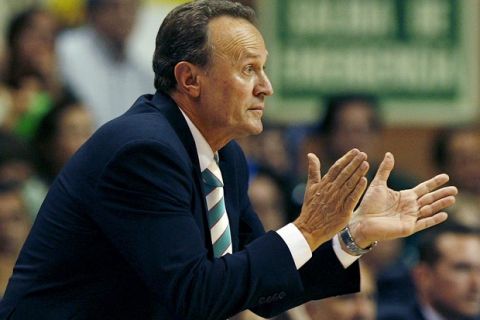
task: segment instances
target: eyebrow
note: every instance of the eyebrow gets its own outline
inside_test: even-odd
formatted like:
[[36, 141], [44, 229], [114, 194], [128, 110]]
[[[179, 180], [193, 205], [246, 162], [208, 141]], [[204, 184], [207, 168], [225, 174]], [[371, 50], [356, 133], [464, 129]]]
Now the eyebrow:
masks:
[[[262, 56], [263, 55], [259, 54], [252, 53], [247, 50], [247, 52], [241, 56], [246, 59], [250, 59], [261, 58]], [[266, 51], [266, 57], [268, 57], [268, 51]]]

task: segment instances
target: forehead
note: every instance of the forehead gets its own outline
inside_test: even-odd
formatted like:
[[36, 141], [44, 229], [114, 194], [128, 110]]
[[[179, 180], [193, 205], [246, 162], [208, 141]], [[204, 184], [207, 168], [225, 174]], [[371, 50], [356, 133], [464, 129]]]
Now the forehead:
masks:
[[468, 235], [444, 234], [438, 240], [438, 248], [440, 252], [442, 258], [451, 261], [463, 260], [475, 262], [480, 264], [480, 255], [477, 253], [480, 252], [480, 236]]
[[267, 53], [262, 35], [255, 26], [245, 19], [226, 16], [221, 16], [211, 20], [208, 25], [208, 38], [209, 44], [212, 48], [212, 51], [215, 56], [224, 56], [235, 60], [239, 60], [243, 58], [256, 57], [266, 57]]
[[480, 147], [480, 134], [477, 132], [460, 132], [455, 134], [451, 137], [451, 138], [449, 143], [451, 148], [456, 149], [460, 149], [464, 148], [468, 149], [471, 148]]

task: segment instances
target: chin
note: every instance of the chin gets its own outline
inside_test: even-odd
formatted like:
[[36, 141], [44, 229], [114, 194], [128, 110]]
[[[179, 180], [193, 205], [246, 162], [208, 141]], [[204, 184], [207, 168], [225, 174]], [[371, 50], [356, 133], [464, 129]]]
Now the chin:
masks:
[[251, 126], [249, 131], [249, 135], [256, 135], [260, 134], [263, 130], [263, 125], [261, 121], [258, 122], [260, 123], [256, 123], [256, 124]]

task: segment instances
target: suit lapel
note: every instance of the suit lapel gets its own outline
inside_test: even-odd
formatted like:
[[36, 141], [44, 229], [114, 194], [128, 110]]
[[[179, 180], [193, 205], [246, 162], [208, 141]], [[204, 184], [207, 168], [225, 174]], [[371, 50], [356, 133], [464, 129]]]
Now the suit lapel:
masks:
[[[202, 203], [201, 219], [203, 228], [203, 233], [206, 235], [210, 235], [210, 231], [208, 227], [207, 214], [207, 207], [204, 187], [201, 178], [201, 173], [197, 150], [193, 136], [183, 115], [176, 104], [170, 96], [157, 91], [152, 100], [153, 106], [161, 112], [168, 121], [183, 144], [193, 166], [193, 171], [192, 175], [194, 179], [196, 190], [200, 190], [201, 194], [200, 198]], [[209, 254], [213, 257], [213, 247], [209, 236], [205, 236], [205, 244], [208, 249], [209, 247]]]
[[[175, 102], [167, 95], [158, 92], [154, 96], [152, 101], [154, 107], [158, 109], [167, 119], [182, 142], [189, 156], [194, 168], [194, 174], [195, 184], [198, 190], [201, 190], [201, 198], [203, 202], [203, 216], [202, 218], [205, 235], [210, 234], [207, 218], [207, 206], [205, 196], [205, 192], [201, 178], [201, 171], [195, 142], [187, 123], [181, 112]], [[238, 230], [239, 218], [237, 201], [236, 190], [237, 181], [235, 175], [234, 161], [227, 147], [220, 151], [220, 160], [219, 164], [224, 182], [224, 196], [225, 204], [229, 220], [232, 239], [233, 250], [238, 249]], [[209, 237], [207, 237], [206, 244], [213, 257], [213, 248]]]

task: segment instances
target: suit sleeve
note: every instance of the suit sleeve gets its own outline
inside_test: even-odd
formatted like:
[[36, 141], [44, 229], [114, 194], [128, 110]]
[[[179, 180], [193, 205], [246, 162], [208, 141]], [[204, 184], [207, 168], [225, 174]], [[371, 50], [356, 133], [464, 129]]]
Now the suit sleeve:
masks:
[[115, 248], [138, 274], [150, 290], [153, 297], [164, 304], [175, 317], [183, 319], [224, 319], [240, 311], [260, 304], [270, 295], [284, 300], [301, 295], [303, 291], [302, 280], [294, 265], [287, 247], [281, 238], [274, 231], [263, 235], [248, 244], [243, 250], [221, 258], [209, 259], [201, 233], [192, 213], [192, 170], [173, 148], [151, 141], [142, 141], [129, 144], [116, 154], [105, 168], [98, 181], [96, 188], [96, 206], [92, 218]]
[[[270, 317], [311, 300], [315, 300], [337, 295], [358, 292], [360, 289], [360, 278], [358, 261], [352, 264], [349, 268], [345, 269], [334, 252], [331, 241], [329, 241], [317, 249], [313, 254], [311, 259], [297, 271], [300, 275], [302, 288], [301, 293], [295, 296], [284, 297], [284, 292], [282, 291], [260, 297], [259, 302], [255, 307], [251, 308], [252, 311], [264, 317]], [[236, 166], [241, 174], [239, 183], [242, 187], [240, 194], [243, 203], [241, 231], [244, 240], [247, 241], [260, 236], [263, 232], [263, 228], [259, 219], [253, 210], [248, 197], [248, 169], [243, 154], [240, 149], [237, 149], [239, 154], [237, 158]], [[289, 251], [287, 259], [292, 263], [295, 269], [293, 258]]]

